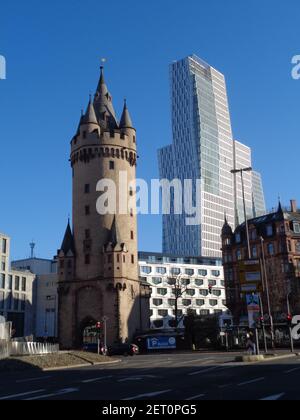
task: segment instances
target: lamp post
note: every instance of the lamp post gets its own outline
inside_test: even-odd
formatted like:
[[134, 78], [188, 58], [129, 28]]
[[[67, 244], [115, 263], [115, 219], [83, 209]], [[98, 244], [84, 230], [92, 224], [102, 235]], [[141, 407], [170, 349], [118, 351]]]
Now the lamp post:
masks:
[[102, 319], [102, 320], [104, 324], [104, 355], [107, 355], [107, 349], [108, 351], [107, 346], [107, 321], [110, 319], [106, 316], [105, 315]]
[[261, 251], [263, 267], [263, 274], [264, 280], [263, 285], [265, 289], [267, 298], [268, 312], [270, 320], [271, 332], [271, 338], [272, 348], [274, 348], [274, 326], [272, 313], [271, 308], [269, 285], [267, 273], [264, 246], [264, 241], [263, 237], [260, 237], [261, 245]]
[[[294, 342], [292, 334], [292, 329], [289, 321], [289, 330], [290, 340], [291, 348], [291, 352], [294, 353]], [[290, 297], [291, 293], [292, 292], [288, 292], [287, 295], [287, 308], [288, 314], [287, 316], [288, 318], [291, 317]]]
[[245, 191], [244, 184], [244, 180], [243, 173], [246, 172], [250, 172], [252, 171], [252, 167], [247, 167], [249, 168], [235, 169], [231, 170], [231, 173], [234, 175], [240, 173], [241, 177], [242, 192], [243, 202], [244, 215], [246, 228], [247, 245], [248, 253], [248, 258], [251, 259], [251, 250], [250, 245], [249, 228], [246, 210]]

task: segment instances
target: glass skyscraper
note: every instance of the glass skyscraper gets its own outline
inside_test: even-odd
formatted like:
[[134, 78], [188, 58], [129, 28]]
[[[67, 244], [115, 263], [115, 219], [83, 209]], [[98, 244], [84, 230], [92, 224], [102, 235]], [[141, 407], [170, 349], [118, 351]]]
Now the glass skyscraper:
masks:
[[[223, 75], [199, 58], [193, 55], [170, 65], [172, 117], [173, 144], [158, 151], [159, 160], [160, 178], [169, 180], [178, 179], [182, 181], [189, 179], [193, 180], [192, 196], [194, 205], [200, 209], [200, 224], [188, 225], [186, 214], [179, 215], [173, 214], [163, 216], [163, 252], [177, 255], [214, 257], [221, 258], [221, 231], [224, 221], [224, 214], [231, 226], [243, 221], [242, 216], [239, 210], [242, 204], [241, 183], [238, 176], [234, 178], [230, 171], [234, 168], [251, 166], [251, 149], [233, 140], [225, 80]], [[253, 199], [251, 174], [245, 174], [245, 189], [247, 213], [252, 217], [254, 204], [258, 201]], [[196, 180], [201, 180], [200, 194], [196, 203]], [[256, 192], [255, 197], [263, 196], [262, 188], [260, 193]], [[259, 189], [258, 182], [255, 186]]]

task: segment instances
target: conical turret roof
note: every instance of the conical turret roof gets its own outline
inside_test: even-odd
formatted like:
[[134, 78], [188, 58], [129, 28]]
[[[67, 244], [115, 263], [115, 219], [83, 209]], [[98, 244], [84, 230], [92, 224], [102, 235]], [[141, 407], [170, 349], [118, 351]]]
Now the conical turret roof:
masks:
[[121, 129], [124, 128], [133, 128], [133, 126], [130, 114], [128, 109], [126, 100], [125, 99], [123, 111], [121, 118], [121, 120], [119, 126]]
[[102, 127], [107, 128], [117, 128], [118, 126], [116, 117], [112, 101], [112, 98], [108, 90], [106, 83], [105, 83], [103, 67], [101, 67], [101, 71], [100, 78], [97, 88], [94, 100], [94, 107], [98, 122]]
[[75, 253], [74, 238], [71, 230], [70, 223], [68, 220], [68, 224], [65, 233], [63, 241], [61, 246], [61, 250], [63, 251], [66, 256], [70, 250], [74, 255]]

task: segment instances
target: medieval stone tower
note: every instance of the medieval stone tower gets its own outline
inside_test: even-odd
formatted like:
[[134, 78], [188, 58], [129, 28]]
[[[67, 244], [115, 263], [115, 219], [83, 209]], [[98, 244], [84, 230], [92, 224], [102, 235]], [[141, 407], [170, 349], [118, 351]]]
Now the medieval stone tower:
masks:
[[[130, 340], [135, 331], [147, 328], [149, 321], [149, 310], [148, 287], [139, 281], [137, 245], [137, 225], [135, 195], [136, 163], [137, 159], [136, 144], [136, 135], [126, 103], [119, 123], [116, 117], [111, 98], [104, 79], [102, 66], [101, 73], [94, 100], [90, 99], [86, 112], [81, 117], [77, 131], [71, 142], [71, 154], [70, 159], [72, 170], [73, 192], [73, 229], [68, 225], [61, 248], [58, 253], [59, 297], [59, 337], [62, 348], [73, 348], [81, 345], [83, 332], [86, 327], [100, 321], [104, 316], [108, 317], [107, 328], [108, 344]], [[97, 211], [96, 204], [101, 194], [97, 189], [97, 183], [102, 180], [113, 181], [116, 188], [116, 213], [101, 214]], [[120, 211], [119, 189], [121, 181], [121, 189], [126, 198], [127, 209]], [[124, 191], [123, 180], [127, 177], [129, 187]]]

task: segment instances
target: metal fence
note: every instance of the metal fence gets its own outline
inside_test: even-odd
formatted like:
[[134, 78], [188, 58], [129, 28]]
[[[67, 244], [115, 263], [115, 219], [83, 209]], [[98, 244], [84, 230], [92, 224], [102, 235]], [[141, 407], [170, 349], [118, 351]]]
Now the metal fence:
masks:
[[0, 360], [12, 356], [36, 355], [42, 355], [46, 354], [55, 353], [59, 351], [59, 345], [48, 344], [33, 342], [12, 342], [4, 340], [0, 340]]
[[10, 355], [10, 343], [6, 340], [0, 340], [0, 360], [3, 359], [8, 358]]
[[11, 322], [6, 322], [4, 317], [1, 316], [0, 319], [0, 340], [9, 340], [11, 336], [11, 332], [12, 324]]
[[19, 355], [41, 355], [46, 354], [55, 353], [59, 351], [59, 346], [57, 345], [52, 344], [32, 342], [11, 342], [10, 345], [10, 355], [14, 356]]

